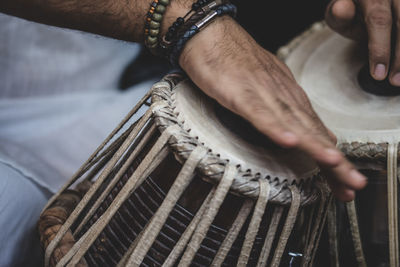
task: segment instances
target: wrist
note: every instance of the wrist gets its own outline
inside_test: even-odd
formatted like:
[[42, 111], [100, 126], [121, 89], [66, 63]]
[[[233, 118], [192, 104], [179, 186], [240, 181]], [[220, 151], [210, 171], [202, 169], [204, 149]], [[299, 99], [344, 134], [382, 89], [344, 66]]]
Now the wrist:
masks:
[[192, 4], [196, 2], [196, 0], [185, 0], [183, 1], [171, 0], [171, 2], [169, 6], [168, 6], [164, 15], [163, 22], [162, 20], [160, 31], [160, 36], [164, 36], [167, 32], [169, 27], [175, 22], [178, 17], [182, 17], [191, 9], [192, 5]]
[[[201, 31], [188, 41], [183, 50], [179, 59], [179, 65], [186, 71], [194, 68], [200, 65], [209, 65], [216, 60], [223, 60], [227, 54], [239, 52], [240, 53], [242, 51], [230, 51], [230, 47], [233, 48], [232, 43], [243, 42], [252, 42], [253, 40], [231, 16], [223, 16], [217, 18]], [[225, 55], [222, 55], [223, 51], [226, 51]]]

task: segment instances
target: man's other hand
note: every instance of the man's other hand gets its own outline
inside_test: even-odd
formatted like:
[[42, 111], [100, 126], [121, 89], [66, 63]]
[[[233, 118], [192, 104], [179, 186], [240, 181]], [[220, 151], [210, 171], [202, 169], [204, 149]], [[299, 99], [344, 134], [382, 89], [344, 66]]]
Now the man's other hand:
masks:
[[331, 28], [344, 36], [357, 40], [366, 42], [368, 46], [370, 73], [377, 80], [382, 80], [389, 76], [390, 84], [400, 87], [400, 0], [334, 0], [327, 6], [325, 17], [328, 24]]

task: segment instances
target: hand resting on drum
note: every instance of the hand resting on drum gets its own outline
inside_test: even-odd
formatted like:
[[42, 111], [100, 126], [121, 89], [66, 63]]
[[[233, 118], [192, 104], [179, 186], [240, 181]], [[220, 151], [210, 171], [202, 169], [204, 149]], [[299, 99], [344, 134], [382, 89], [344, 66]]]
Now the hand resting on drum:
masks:
[[335, 147], [335, 138], [323, 124], [312, 108], [308, 99], [302, 88], [298, 85], [287, 66], [275, 56], [258, 45], [245, 30], [229, 17], [224, 17], [214, 22], [188, 42], [180, 58], [180, 65], [197, 85], [207, 94], [227, 108], [248, 120], [259, 130], [276, 143], [284, 147], [301, 149], [316, 161], [329, 179], [330, 186], [338, 199], [348, 201], [354, 199], [354, 191], [363, 188], [367, 181], [344, 157]]
[[389, 79], [392, 85], [400, 87], [400, 0], [386, 0], [382, 1], [376, 0], [332, 0], [326, 10], [326, 21], [331, 28], [346, 37], [368, 43], [370, 74], [377, 80], [384, 80], [389, 75]]

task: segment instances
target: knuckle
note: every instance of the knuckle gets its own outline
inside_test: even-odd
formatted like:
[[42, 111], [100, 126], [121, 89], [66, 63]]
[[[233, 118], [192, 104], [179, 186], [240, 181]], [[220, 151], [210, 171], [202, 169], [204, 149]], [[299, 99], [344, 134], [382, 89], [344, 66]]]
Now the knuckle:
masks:
[[226, 98], [228, 108], [235, 112], [240, 113], [244, 113], [250, 111], [251, 107], [253, 106], [248, 104], [254, 102], [254, 95], [252, 91], [244, 89], [237, 95], [229, 94]]
[[224, 103], [227, 108], [232, 111], [237, 112], [242, 108], [242, 102], [239, 97], [234, 97], [233, 95], [229, 97], [225, 97], [225, 103]]
[[368, 44], [368, 48], [370, 53], [370, 58], [377, 61], [378, 60], [387, 60], [385, 59], [389, 57], [389, 48], [381, 44], [380, 44], [373, 42]]
[[383, 9], [373, 9], [368, 13], [366, 14], [365, 19], [366, 24], [372, 27], [382, 28], [386, 28], [391, 27], [392, 23], [392, 15], [390, 11]]
[[338, 140], [336, 136], [334, 134], [330, 133], [329, 136], [331, 141], [335, 144], [336, 144]]

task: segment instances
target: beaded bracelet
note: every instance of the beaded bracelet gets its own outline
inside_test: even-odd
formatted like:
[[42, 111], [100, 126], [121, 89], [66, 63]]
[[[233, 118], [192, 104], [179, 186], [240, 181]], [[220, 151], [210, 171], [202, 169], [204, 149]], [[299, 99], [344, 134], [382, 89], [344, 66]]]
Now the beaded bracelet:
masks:
[[145, 45], [151, 50], [157, 48], [158, 44], [158, 38], [160, 30], [161, 24], [162, 19], [166, 9], [170, 2], [170, 0], [154, 0], [150, 6], [150, 8], [146, 16], [145, 29], [144, 36], [145, 34]]
[[174, 45], [170, 54], [169, 55], [169, 60], [171, 64], [175, 67], [179, 67], [179, 58], [182, 51], [185, 45], [193, 36], [199, 32], [204, 28], [212, 21], [217, 17], [227, 14], [232, 15], [230, 16], [235, 17], [237, 10], [235, 5], [228, 3], [229, 4], [220, 5], [215, 9], [209, 12], [206, 16], [196, 23], [189, 28], [179, 39]]

